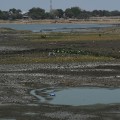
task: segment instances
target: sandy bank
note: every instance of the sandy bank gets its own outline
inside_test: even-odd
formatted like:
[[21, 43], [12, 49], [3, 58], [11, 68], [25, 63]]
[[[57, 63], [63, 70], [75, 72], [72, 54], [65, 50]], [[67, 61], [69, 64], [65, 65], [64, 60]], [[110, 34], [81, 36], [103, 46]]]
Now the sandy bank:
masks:
[[51, 20], [45, 19], [47, 20], [17, 20], [13, 21], [9, 20], [0, 20], [0, 24], [56, 24], [54, 23], [59, 24], [120, 24], [120, 20], [118, 19], [114, 19], [100, 20], [83, 20], [69, 19], [64, 20], [64, 19], [55, 20]]

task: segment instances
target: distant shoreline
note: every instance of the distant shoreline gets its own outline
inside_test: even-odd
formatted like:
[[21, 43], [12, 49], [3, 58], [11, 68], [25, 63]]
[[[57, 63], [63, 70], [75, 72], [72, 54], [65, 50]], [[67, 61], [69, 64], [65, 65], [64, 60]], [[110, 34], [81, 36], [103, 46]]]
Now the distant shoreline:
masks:
[[15, 21], [7, 20], [0, 20], [0, 24], [120, 24], [120, 20], [118, 19], [114, 19], [110, 20], [112, 19], [102, 20], [82, 20], [68, 19], [64, 20], [64, 19], [57, 20], [59, 19], [55, 20], [50, 20], [46, 19], [44, 20], [13, 20]]

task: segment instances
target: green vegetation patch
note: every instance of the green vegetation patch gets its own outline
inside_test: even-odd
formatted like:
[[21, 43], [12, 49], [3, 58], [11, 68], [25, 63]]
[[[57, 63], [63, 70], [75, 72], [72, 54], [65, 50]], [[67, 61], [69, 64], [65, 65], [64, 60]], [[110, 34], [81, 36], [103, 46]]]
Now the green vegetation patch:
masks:
[[[119, 48], [120, 42], [120, 35], [114, 31], [114, 32], [110, 33], [109, 31], [112, 31], [109, 29], [106, 33], [107, 29], [102, 28], [101, 32], [97, 31], [97, 29], [95, 33], [91, 32], [87, 33], [88, 32], [82, 33], [78, 32], [74, 33], [46, 33], [48, 34], [42, 33], [35, 33], [28, 31], [22, 31], [6, 28], [1, 28], [0, 31], [1, 31], [0, 42], [1, 49], [4, 48], [7, 50], [1, 50], [0, 53], [0, 64], [4, 64], [29, 63], [45, 63], [66, 62], [72, 62], [93, 61], [107, 61], [116, 59], [119, 60], [120, 58], [120, 46]], [[15, 50], [9, 50], [7, 49], [12, 48], [18, 48]], [[25, 48], [22, 50], [18, 49], [20, 48]]]
[[104, 56], [99, 57], [84, 55], [86, 56], [68, 56], [64, 57], [66, 56], [60, 57], [24, 57], [20, 56], [16, 57], [9, 57], [1, 58], [0, 60], [0, 64], [13, 64], [28, 63], [60, 63], [64, 62], [62, 63], [67, 62], [87, 62], [91, 61], [89, 62], [100, 61], [109, 61], [114, 59], [110, 57], [102, 57]]

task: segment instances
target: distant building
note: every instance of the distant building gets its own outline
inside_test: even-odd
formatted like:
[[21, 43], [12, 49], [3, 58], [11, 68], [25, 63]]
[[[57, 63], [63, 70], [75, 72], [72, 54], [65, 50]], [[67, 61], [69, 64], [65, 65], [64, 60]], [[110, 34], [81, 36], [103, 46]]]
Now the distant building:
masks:
[[29, 16], [27, 15], [23, 15], [23, 19], [26, 20], [30, 19], [29, 18]]

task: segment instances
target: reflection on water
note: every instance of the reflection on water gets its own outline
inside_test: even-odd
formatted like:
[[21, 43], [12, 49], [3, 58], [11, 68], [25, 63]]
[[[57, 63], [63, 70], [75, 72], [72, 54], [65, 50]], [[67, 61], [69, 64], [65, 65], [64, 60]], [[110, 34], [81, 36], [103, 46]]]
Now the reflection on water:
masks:
[[[46, 90], [48, 89], [43, 90], [45, 91], [37, 90], [37, 96], [41, 96], [45, 100], [41, 102], [46, 102], [51, 104], [66, 105], [74, 105], [72, 106], [86, 105], [103, 104], [105, 104], [120, 103], [120, 89], [115, 89], [99, 88], [89, 88], [81, 87], [79, 88], [66, 88], [62, 89], [60, 88], [56, 88], [54, 92], [55, 92], [55, 96], [53, 97], [50, 96], [50, 91], [51, 93], [52, 89]], [[39, 97], [37, 97], [39, 100], [40, 101]], [[46, 95], [42, 94], [45, 93]]]

